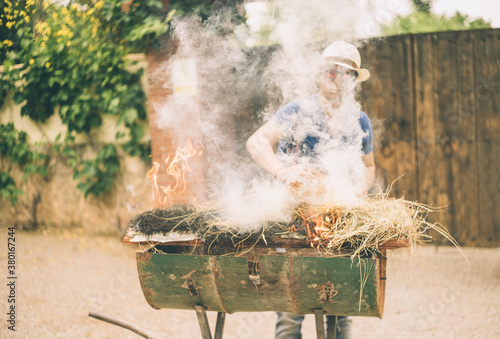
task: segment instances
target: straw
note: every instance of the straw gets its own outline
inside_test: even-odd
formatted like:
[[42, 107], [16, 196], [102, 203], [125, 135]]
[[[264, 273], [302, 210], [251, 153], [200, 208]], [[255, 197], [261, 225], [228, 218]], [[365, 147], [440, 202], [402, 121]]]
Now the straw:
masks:
[[[149, 211], [135, 217], [130, 223], [129, 234], [137, 233], [149, 236], [157, 234], [168, 235], [173, 232], [185, 233], [189, 232], [195, 234], [197, 238], [208, 244], [208, 253], [219, 247], [232, 247], [237, 249], [244, 244], [251, 249], [256, 245], [271, 246], [283, 237], [305, 239], [323, 255], [332, 255], [341, 251], [343, 256], [347, 255], [354, 259], [360, 256], [369, 256], [380, 252], [379, 247], [390, 240], [403, 240], [409, 243], [412, 250], [419, 244], [432, 240], [427, 232], [431, 229], [436, 231], [458, 247], [457, 243], [443, 226], [437, 223], [431, 223], [426, 220], [428, 214], [436, 210], [427, 205], [399, 198], [389, 198], [387, 192], [366, 200], [355, 206], [346, 206], [330, 203], [315, 205], [302, 204], [296, 207], [289, 223], [280, 223], [264, 219], [261, 224], [252, 229], [246, 228], [243, 232], [240, 227], [223, 218], [221, 213], [213, 206], [198, 207], [182, 205], [177, 205], [167, 209], [160, 209]], [[223, 252], [227, 254], [227, 248]]]

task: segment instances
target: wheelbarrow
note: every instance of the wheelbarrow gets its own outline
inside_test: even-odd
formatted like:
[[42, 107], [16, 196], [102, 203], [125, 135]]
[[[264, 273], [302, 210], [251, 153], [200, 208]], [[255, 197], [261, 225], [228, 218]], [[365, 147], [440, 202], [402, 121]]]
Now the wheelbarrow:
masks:
[[[303, 240], [287, 239], [278, 247], [260, 246], [256, 245], [236, 255], [202, 255], [203, 242], [199, 241], [155, 242], [151, 249], [136, 253], [138, 273], [143, 294], [150, 306], [156, 309], [165, 308], [195, 310], [203, 339], [213, 339], [206, 312], [213, 311], [218, 312], [215, 329], [214, 338], [222, 338], [226, 313], [245, 312], [290, 312], [300, 315], [315, 314], [317, 338], [325, 338], [324, 315], [345, 316], [366, 316], [383, 318], [386, 272], [386, 250], [409, 246], [405, 241], [392, 240], [380, 245], [378, 253], [368, 257], [354, 259], [335, 256], [326, 256]], [[126, 237], [123, 242], [127, 244], [138, 243]], [[335, 333], [329, 333], [329, 337], [334, 338]], [[335, 322], [328, 326], [335, 329]], [[336, 317], [330, 317], [331, 321], [335, 321]], [[145, 337], [149, 336], [133, 331]]]

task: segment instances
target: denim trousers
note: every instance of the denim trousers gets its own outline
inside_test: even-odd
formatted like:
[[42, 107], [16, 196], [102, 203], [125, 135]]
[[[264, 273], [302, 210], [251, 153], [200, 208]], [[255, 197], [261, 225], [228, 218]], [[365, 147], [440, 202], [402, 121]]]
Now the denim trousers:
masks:
[[[286, 313], [278, 312], [278, 318], [276, 324], [276, 339], [302, 339], [301, 328], [302, 322], [305, 316], [300, 316], [293, 313]], [[336, 329], [336, 339], [351, 339], [350, 331], [351, 319], [345, 316], [338, 316]], [[334, 329], [327, 328], [327, 333]], [[327, 318], [335, 316], [326, 316]]]

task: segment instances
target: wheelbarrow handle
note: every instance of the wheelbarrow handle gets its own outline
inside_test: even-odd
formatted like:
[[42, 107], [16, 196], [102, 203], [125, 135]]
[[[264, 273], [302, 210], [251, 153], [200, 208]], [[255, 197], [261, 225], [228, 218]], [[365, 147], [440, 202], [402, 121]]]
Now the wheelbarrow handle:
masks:
[[155, 339], [158, 338], [149, 333], [141, 329], [134, 325], [120, 320], [114, 319], [108, 316], [95, 312], [90, 311], [88, 315], [99, 320], [127, 329], [145, 338], [151, 339]]

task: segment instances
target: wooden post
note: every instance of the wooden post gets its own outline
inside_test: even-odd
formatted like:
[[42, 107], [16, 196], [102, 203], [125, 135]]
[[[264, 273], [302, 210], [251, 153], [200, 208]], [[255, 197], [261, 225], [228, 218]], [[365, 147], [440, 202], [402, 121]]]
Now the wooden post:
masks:
[[480, 240], [477, 244], [482, 247], [494, 247], [500, 245], [500, 197], [499, 191], [500, 173], [500, 164], [497, 157], [500, 151], [500, 116], [498, 108], [500, 104], [500, 72], [498, 67], [500, 51], [500, 30], [476, 30], [475, 47], [475, 55], [482, 58], [476, 58], [474, 68], [476, 72], [475, 77], [475, 89], [477, 132], [478, 176], [479, 174], [478, 189], [478, 220]]

